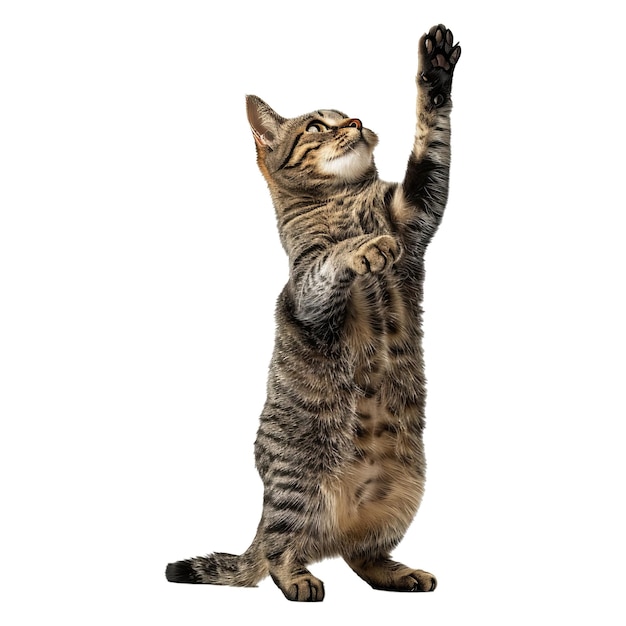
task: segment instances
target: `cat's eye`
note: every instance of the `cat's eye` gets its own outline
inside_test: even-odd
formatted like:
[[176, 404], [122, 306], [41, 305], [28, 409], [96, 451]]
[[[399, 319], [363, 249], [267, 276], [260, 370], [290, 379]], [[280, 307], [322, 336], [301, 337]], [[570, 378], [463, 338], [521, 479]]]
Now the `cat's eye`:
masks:
[[306, 131], [312, 133], [323, 132], [329, 129], [325, 125], [320, 122], [313, 122], [307, 126]]

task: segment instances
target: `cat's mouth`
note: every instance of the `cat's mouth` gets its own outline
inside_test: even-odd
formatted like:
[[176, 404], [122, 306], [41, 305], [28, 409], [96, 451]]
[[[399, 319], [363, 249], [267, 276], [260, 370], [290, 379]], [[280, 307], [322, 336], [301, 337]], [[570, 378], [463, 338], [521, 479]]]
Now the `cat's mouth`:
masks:
[[357, 152], [359, 145], [362, 145], [363, 148], [367, 148], [368, 144], [360, 132], [357, 136], [351, 137], [342, 137], [336, 146], [337, 152], [327, 160], [331, 161], [346, 156], [351, 151]]
[[367, 172], [371, 170], [372, 162], [371, 150], [367, 143], [361, 138], [357, 138], [342, 142], [341, 146], [336, 146], [332, 155], [328, 155], [320, 164], [322, 171], [326, 174], [332, 175], [345, 182], [355, 182], [361, 179]]

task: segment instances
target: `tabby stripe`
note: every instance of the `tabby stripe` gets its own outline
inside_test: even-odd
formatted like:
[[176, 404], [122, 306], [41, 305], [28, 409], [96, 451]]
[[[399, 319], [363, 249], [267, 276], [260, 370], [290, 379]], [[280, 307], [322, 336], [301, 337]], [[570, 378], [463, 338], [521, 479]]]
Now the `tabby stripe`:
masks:
[[275, 488], [284, 492], [297, 493], [302, 493], [302, 483], [300, 478], [295, 478], [290, 481], [286, 482], [278, 481], [275, 484]]
[[283, 517], [269, 523], [265, 530], [266, 534], [289, 534], [303, 527], [302, 521], [293, 517], [286, 519]]
[[435, 140], [434, 139], [429, 142], [428, 146], [429, 150], [439, 150], [446, 149], [449, 147], [447, 143], [445, 141]]
[[323, 399], [307, 400], [296, 393], [291, 386], [286, 386], [282, 383], [277, 386], [277, 392], [282, 395], [287, 402], [292, 406], [307, 413], [317, 415], [321, 413], [331, 413], [336, 407], [336, 403]]
[[326, 250], [327, 246], [320, 243], [316, 243], [311, 245], [300, 253], [294, 260], [292, 266], [295, 270], [299, 266], [306, 257], [316, 252], [321, 252]]
[[326, 203], [312, 205], [308, 203], [302, 206], [298, 205], [294, 207], [290, 207], [281, 221], [281, 228], [285, 228], [290, 222], [298, 218], [305, 217], [314, 212], [326, 208]]
[[273, 494], [269, 494], [265, 501], [268, 504], [276, 511], [280, 512], [289, 511], [295, 513], [303, 513], [307, 507], [306, 501], [296, 499], [289, 497], [282, 498], [279, 496]]
[[294, 468], [288, 467], [286, 468], [276, 468], [272, 470], [272, 476], [279, 478], [293, 479], [294, 481], [300, 479], [302, 472], [300, 468]]
[[373, 289], [367, 290], [365, 295], [368, 305], [373, 308], [376, 308], [379, 303], [379, 294]]
[[285, 438], [271, 432], [270, 432], [263, 430], [258, 433], [260, 437], [261, 436], [265, 439], [266, 439], [278, 444], [284, 444], [285, 440]]
[[[274, 564], [280, 563], [285, 555], [284, 548], [267, 554], [266, 559]], [[274, 582], [277, 583], [276, 578], [272, 575]]]
[[372, 329], [376, 335], [382, 335], [385, 329], [384, 324], [382, 318], [374, 316], [370, 316], [370, 324]]
[[288, 163], [291, 158], [294, 151], [300, 139], [303, 135], [305, 133], [299, 133], [296, 137], [288, 154], [284, 161], [281, 164], [278, 169], [279, 170], [283, 169], [287, 163]]
[[263, 462], [266, 467], [270, 464], [274, 464], [277, 462], [281, 462], [286, 464], [286, 466], [291, 459], [291, 456], [284, 457], [286, 455], [279, 453], [275, 453], [257, 439], [257, 446], [261, 448], [259, 456], [263, 456]]
[[307, 148], [303, 154], [300, 157], [297, 162], [291, 165], [287, 165], [281, 166], [281, 168], [286, 169], [291, 169], [301, 164], [308, 155], [310, 152], [318, 150], [321, 146], [321, 143], [320, 145], [314, 146]]
[[292, 532], [294, 529], [294, 525], [283, 519], [278, 520], [273, 522], [266, 527], [265, 531], [269, 534], [275, 534], [273, 533], [283, 534]]
[[407, 346], [401, 345], [390, 345], [388, 348], [390, 355], [396, 358], [404, 356], [408, 353], [411, 355], [412, 351], [409, 350]]
[[408, 201], [412, 203], [417, 204], [425, 198], [425, 188], [432, 185], [433, 174], [442, 173], [446, 169], [427, 158], [418, 162], [414, 155], [410, 155], [407, 171], [403, 183], [403, 190]]
[[[384, 196], [383, 202], [383, 206], [388, 210], [389, 208], [397, 186], [394, 184], [389, 187]], [[389, 213], [386, 214], [389, 215]]]
[[373, 227], [371, 215], [369, 212], [361, 211], [358, 215], [359, 223], [361, 228], [363, 232], [368, 233], [372, 231]]
[[399, 427], [394, 424], [386, 422], [377, 426], [374, 432], [374, 437], [380, 437], [383, 433], [387, 432], [393, 434], [397, 434], [399, 431]]
[[390, 293], [387, 282], [382, 275], [380, 282], [380, 297], [381, 301], [388, 310], [390, 310], [390, 313], [393, 314], [393, 300]]
[[387, 323], [386, 328], [388, 333], [393, 336], [393, 335], [397, 335], [400, 329], [399, 323], [400, 322], [392, 317], [389, 317], [391, 318], [387, 320]]

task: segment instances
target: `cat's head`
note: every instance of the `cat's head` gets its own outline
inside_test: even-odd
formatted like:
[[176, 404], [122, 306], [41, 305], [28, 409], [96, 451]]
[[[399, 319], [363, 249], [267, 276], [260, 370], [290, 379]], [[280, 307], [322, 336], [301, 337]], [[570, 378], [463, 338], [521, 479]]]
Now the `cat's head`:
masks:
[[247, 96], [247, 114], [257, 147], [258, 165], [271, 187], [291, 192], [315, 193], [361, 182], [376, 175], [372, 152], [378, 141], [377, 134], [363, 126], [360, 120], [351, 118], [336, 110], [320, 110], [292, 119], [283, 118], [261, 99], [255, 96]]

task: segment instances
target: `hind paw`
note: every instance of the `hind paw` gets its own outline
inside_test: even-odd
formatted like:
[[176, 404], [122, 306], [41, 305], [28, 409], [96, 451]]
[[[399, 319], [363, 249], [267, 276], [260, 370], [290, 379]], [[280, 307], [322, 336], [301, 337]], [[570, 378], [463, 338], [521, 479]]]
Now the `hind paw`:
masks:
[[440, 107], [448, 100], [451, 92], [452, 78], [455, 67], [461, 55], [461, 49], [459, 44], [454, 44], [452, 31], [440, 24], [431, 28], [428, 34], [424, 34], [420, 40], [419, 47], [419, 60], [418, 79], [420, 84], [430, 89], [431, 104], [435, 107]]
[[415, 570], [407, 577], [414, 582], [410, 590], [410, 591], [419, 592], [430, 592], [435, 590], [437, 585], [437, 579], [431, 574], [422, 570]]
[[436, 578], [430, 573], [420, 570], [415, 570], [407, 574], [400, 574], [388, 576], [383, 580], [373, 582], [370, 581], [371, 586], [377, 590], [401, 592], [429, 592], [434, 591], [437, 585]]
[[431, 574], [422, 570], [416, 570], [394, 561], [386, 557], [374, 560], [362, 559], [352, 559], [348, 557], [346, 560], [351, 568], [364, 580], [375, 589], [380, 590], [402, 592], [431, 592], [437, 587], [436, 578]]
[[309, 573], [305, 575], [285, 581], [279, 581], [274, 577], [274, 581], [281, 590], [287, 599], [291, 601], [306, 602], [318, 602], [323, 600], [325, 595], [323, 582]]

